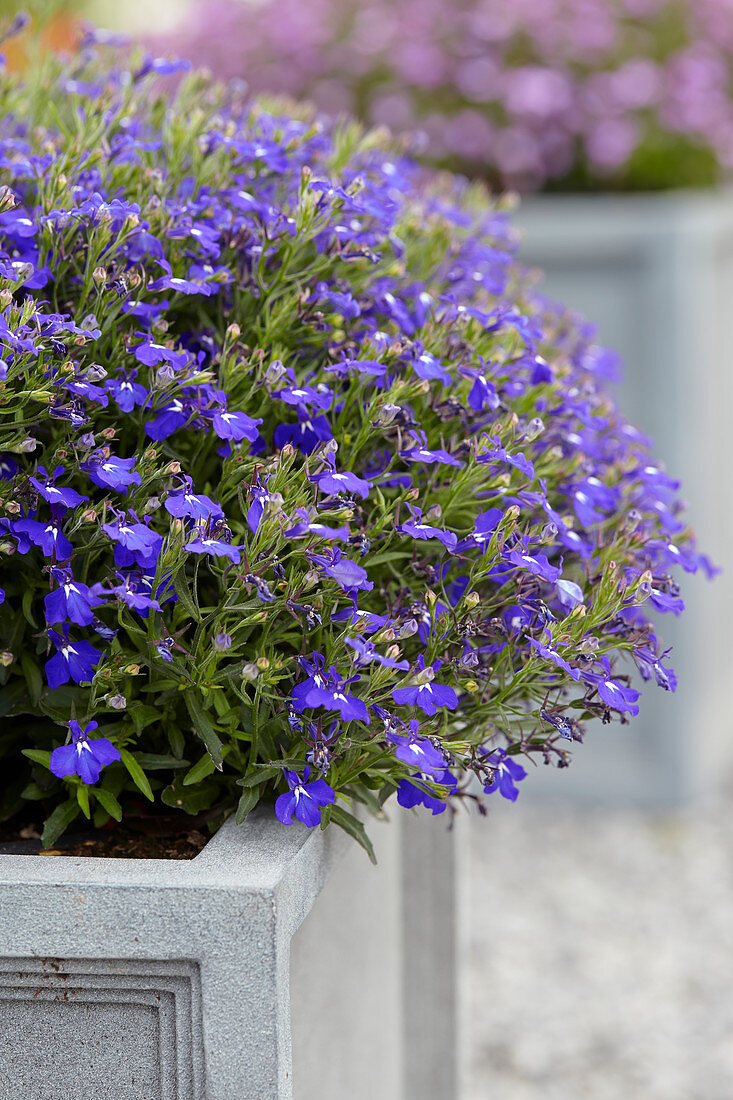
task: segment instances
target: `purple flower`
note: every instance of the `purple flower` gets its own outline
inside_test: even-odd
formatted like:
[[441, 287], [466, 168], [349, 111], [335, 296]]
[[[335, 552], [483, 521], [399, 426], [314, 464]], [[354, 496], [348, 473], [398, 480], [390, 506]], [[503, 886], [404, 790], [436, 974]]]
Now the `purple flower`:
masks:
[[478, 547], [485, 550], [503, 516], [503, 512], [498, 508], [492, 508], [479, 514], [476, 518], [474, 532], [458, 544], [456, 551], [460, 553], [467, 549]]
[[228, 557], [233, 563], [238, 564], [241, 556], [241, 552], [239, 548], [228, 543], [217, 539], [204, 537], [203, 535], [192, 540], [185, 544], [184, 549], [192, 553], [199, 554], [203, 554], [216, 557]]
[[300, 521], [284, 533], [286, 538], [297, 538], [312, 534], [324, 539], [346, 541], [349, 537], [349, 530], [345, 526], [334, 528], [317, 522], [315, 509], [297, 508], [294, 513], [294, 517], [300, 517]]
[[167, 438], [176, 431], [186, 425], [191, 415], [190, 410], [177, 397], [159, 410], [157, 416], [145, 425], [145, 431], [149, 438], [157, 442]]
[[88, 472], [91, 480], [98, 486], [102, 488], [110, 488], [118, 492], [126, 492], [130, 485], [141, 485], [141, 476], [134, 468], [136, 457], [126, 459], [110, 456], [109, 458], [99, 459], [94, 459], [82, 465], [82, 469]]
[[115, 548], [115, 562], [122, 568], [132, 564], [137, 564], [143, 569], [154, 569], [163, 545], [163, 537], [140, 522], [128, 523], [121, 519], [113, 524], [102, 524], [102, 530], [119, 545]]
[[508, 756], [505, 750], [497, 749], [482, 758], [482, 762], [492, 768], [495, 773], [495, 778], [484, 786], [484, 793], [489, 794], [498, 789], [501, 795], [512, 802], [516, 801], [518, 794], [516, 784], [525, 778], [527, 774], [526, 770]]
[[456, 549], [457, 537], [453, 532], [441, 529], [422, 522], [422, 510], [408, 503], [407, 507], [414, 519], [397, 526], [397, 531], [411, 536], [415, 539], [425, 540], [436, 539], [451, 553]]
[[395, 748], [395, 755], [397, 759], [423, 774], [437, 777], [445, 771], [445, 760], [443, 755], [429, 739], [419, 736], [419, 723], [412, 719], [409, 723], [409, 733], [403, 734], [387, 729], [386, 734], [387, 739]]
[[155, 343], [151, 339], [131, 349], [137, 361], [147, 366], [152, 367], [164, 361], [176, 370], [186, 367], [190, 359], [189, 353], [185, 351], [175, 351], [162, 344]]
[[32, 475], [29, 480], [39, 494], [49, 503], [58, 508], [67, 509], [75, 507], [90, 498], [81, 495], [73, 489], [56, 487], [53, 482], [65, 472], [64, 467], [58, 466], [53, 472], [51, 479], [49, 479], [44, 468], [39, 466], [38, 472], [46, 479], [42, 482]]
[[639, 692], [612, 678], [612, 673], [608, 657], [604, 656], [595, 663], [603, 669], [602, 673], [583, 672], [582, 676], [584, 681], [590, 685], [595, 686], [601, 699], [609, 708], [636, 715], [640, 712], [637, 703], [640, 696]]
[[342, 588], [346, 591], [363, 590], [368, 591], [373, 589], [373, 582], [369, 581], [367, 571], [361, 566], [351, 560], [342, 556], [339, 548], [327, 549], [324, 554], [308, 553], [309, 559], [322, 568], [324, 574], [332, 579]]
[[403, 688], [396, 688], [392, 690], [392, 697], [399, 705], [419, 706], [427, 716], [433, 716], [439, 709], [446, 708], [453, 711], [458, 705], [458, 699], [454, 690], [448, 685], [433, 683], [433, 676], [443, 663], [439, 659], [431, 667], [426, 669], [422, 654], [418, 657], [417, 666], [418, 671], [412, 684]]
[[401, 457], [411, 462], [430, 464], [438, 463], [458, 467], [462, 465], [460, 461], [456, 459], [443, 449], [437, 448], [431, 449], [424, 445], [423, 445], [399, 452]]
[[[577, 683], [580, 679], [580, 671], [576, 668], [572, 667], [551, 645], [530, 637], [527, 639], [529, 643], [538, 653], [542, 658], [551, 662], [568, 674]], [[550, 631], [546, 629], [544, 632], [550, 644], [553, 640]]]
[[190, 518], [196, 521], [208, 521], [211, 517], [220, 518], [225, 518], [220, 505], [207, 496], [194, 494], [190, 491], [191, 483], [189, 478], [187, 486], [183, 492], [169, 495], [164, 502], [164, 507], [169, 514], [178, 518]]
[[364, 665], [375, 662], [385, 667], [402, 671], [407, 671], [410, 667], [409, 662], [405, 660], [399, 661], [379, 653], [371, 642], [359, 637], [353, 638], [345, 637], [344, 642], [355, 650], [357, 655], [355, 661], [357, 665]]
[[132, 371], [130, 378], [126, 377], [122, 379], [109, 379], [105, 381], [105, 388], [110, 392], [117, 403], [121, 411], [128, 413], [132, 412], [135, 406], [143, 406], [149, 395], [149, 391], [133, 380], [138, 372]]
[[337, 495], [345, 492], [357, 495], [364, 499], [368, 498], [371, 483], [348, 471], [336, 472], [333, 462], [331, 468], [310, 477], [310, 481], [314, 482], [324, 493]]
[[562, 571], [562, 558], [559, 567], [551, 565], [545, 555], [541, 554], [533, 555], [529, 553], [529, 544], [527, 539], [523, 539], [520, 543], [511, 550], [505, 551], [503, 557], [505, 561], [544, 580], [554, 584], [560, 578]]
[[79, 776], [85, 784], [93, 784], [97, 782], [102, 768], [120, 759], [120, 752], [105, 738], [89, 739], [88, 735], [99, 726], [96, 721], [88, 722], [83, 731], [78, 721], [70, 720], [69, 725], [73, 743], [58, 747], [52, 751], [49, 766], [52, 773], [59, 778], [75, 775]]
[[[444, 812], [447, 806], [447, 800], [455, 791], [457, 787], [457, 781], [449, 770], [445, 770], [434, 774], [415, 773], [410, 780], [401, 780], [398, 785], [397, 794], [398, 804], [404, 808], [413, 808], [421, 804], [431, 810], [433, 816]], [[445, 793], [443, 797], [439, 797], [418, 784], [415, 780], [427, 781], [445, 788]]]
[[187, 295], [199, 295], [209, 296], [213, 293], [213, 289], [207, 284], [169, 275], [164, 275], [148, 285], [148, 290], [153, 291], [168, 289]]
[[[10, 523], [10, 532], [27, 535], [29, 542], [39, 547], [45, 557], [55, 558], [59, 562], [67, 561], [73, 553], [73, 546], [64, 535], [56, 522], [42, 523], [32, 519], [24, 519]], [[19, 539], [19, 552], [24, 553], [21, 543]]]
[[71, 681], [75, 683], [90, 683], [94, 675], [94, 670], [103, 658], [103, 654], [86, 641], [71, 641], [68, 636], [69, 626], [64, 624], [61, 635], [51, 629], [47, 633], [57, 651], [46, 663], [45, 669], [49, 687], [55, 689]]
[[90, 625], [95, 617], [92, 608], [102, 603], [86, 584], [76, 581], [68, 570], [52, 568], [51, 572], [59, 587], [44, 597], [44, 606], [47, 623], [54, 624], [68, 620], [80, 626]]
[[239, 442], [246, 440], [254, 443], [258, 437], [258, 427], [262, 422], [261, 418], [253, 419], [242, 412], [233, 412], [221, 411], [214, 415], [212, 424], [214, 431], [219, 438]]
[[320, 824], [322, 807], [335, 803], [335, 792], [322, 777], [309, 782], [311, 767], [304, 765], [302, 781], [294, 770], [283, 769], [283, 774], [290, 791], [279, 796], [275, 804], [275, 812], [279, 821], [284, 824], [292, 824], [294, 817], [308, 827], [313, 827]]

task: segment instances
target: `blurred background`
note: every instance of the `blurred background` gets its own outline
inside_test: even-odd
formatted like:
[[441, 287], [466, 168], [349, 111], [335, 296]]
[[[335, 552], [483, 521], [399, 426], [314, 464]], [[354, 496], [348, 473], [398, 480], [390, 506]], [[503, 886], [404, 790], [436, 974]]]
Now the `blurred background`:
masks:
[[[688, 611], [679, 623], [663, 623], [681, 684], [675, 697], [650, 687], [641, 716], [631, 725], [593, 730], [566, 773], [543, 768], [529, 777], [515, 805], [492, 803], [488, 819], [474, 818], [460, 834], [461, 1006], [462, 1100], [730, 1100], [733, 1095], [733, 728], [727, 693], [732, 652], [727, 623], [733, 567], [728, 439], [733, 383], [729, 326], [733, 291], [733, 0], [154, 0], [39, 0], [21, 5], [0, 0], [3, 17], [27, 7], [47, 17], [46, 42], [68, 49], [80, 19], [130, 35], [155, 53], [182, 53], [220, 78], [244, 80], [252, 91], [307, 97], [328, 114], [349, 113], [408, 136], [405, 145], [428, 163], [480, 177], [494, 189], [522, 194], [516, 222], [523, 236], [519, 256], [545, 270], [544, 292], [583, 314], [625, 361], [617, 396], [626, 415], [656, 440], [656, 454], [683, 484], [702, 547], [725, 571], [712, 585], [696, 577], [684, 577]], [[23, 66], [23, 46], [8, 44], [8, 64]]]

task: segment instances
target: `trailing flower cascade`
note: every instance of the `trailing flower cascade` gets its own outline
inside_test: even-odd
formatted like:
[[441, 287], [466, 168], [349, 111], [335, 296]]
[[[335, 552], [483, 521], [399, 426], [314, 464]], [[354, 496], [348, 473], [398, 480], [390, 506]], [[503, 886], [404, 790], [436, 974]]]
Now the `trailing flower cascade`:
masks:
[[680, 518], [676, 484], [650, 456], [646, 439], [621, 418], [606, 390], [614, 359], [566, 314], [542, 301], [513, 259], [514, 237], [507, 215], [479, 188], [429, 175], [353, 123], [328, 128], [304, 108], [284, 113], [190, 73], [172, 95], [164, 80], [188, 66], [148, 57], [123, 61], [90, 34], [71, 63], [48, 58], [24, 80], [1, 73], [0, 155], [7, 184], [0, 196], [0, 586], [0, 746], [5, 774], [0, 810], [6, 820], [35, 799], [47, 818], [43, 841], [49, 845], [81, 814], [98, 825], [142, 811], [145, 798], [216, 822], [234, 810], [241, 822], [259, 802], [273, 803], [281, 821], [341, 825], [369, 848], [358, 807], [380, 815], [387, 799], [437, 812], [494, 791], [514, 800], [528, 759], [564, 766], [588, 719], [633, 716], [640, 706], [631, 671], [672, 691], [676, 683], [646, 611], [679, 613], [684, 608], [670, 569], [710, 569]]

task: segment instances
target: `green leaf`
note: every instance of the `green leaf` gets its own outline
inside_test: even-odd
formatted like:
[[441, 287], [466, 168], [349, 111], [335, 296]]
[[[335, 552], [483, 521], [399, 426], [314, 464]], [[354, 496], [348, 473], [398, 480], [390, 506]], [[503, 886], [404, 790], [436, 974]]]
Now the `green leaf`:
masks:
[[183, 786], [190, 786], [211, 775], [215, 771], [215, 766], [211, 756], [207, 753], [194, 765], [190, 769], [187, 774], [183, 777], [182, 782]]
[[168, 754], [138, 753], [137, 758], [138, 762], [144, 771], [150, 771], [172, 769], [176, 769], [190, 766], [190, 761]]
[[31, 700], [34, 706], [38, 706], [43, 685], [42, 677], [39, 669], [34, 660], [25, 652], [21, 657], [21, 664]]
[[122, 820], [122, 809], [116, 797], [109, 791], [103, 788], [95, 788], [94, 793], [95, 797], [107, 813], [118, 822]]
[[163, 790], [161, 797], [164, 804], [180, 809], [189, 814], [194, 815], [209, 808], [217, 796], [217, 788], [215, 784], [203, 782], [193, 787], [183, 787], [180, 775], [175, 781]]
[[120, 749], [121, 759], [129, 774], [138, 788], [150, 801], [154, 801], [154, 796], [148, 780], [141, 766], [132, 754], [127, 749]]
[[41, 840], [44, 848], [50, 848], [79, 814], [79, 805], [75, 797], [66, 801], [57, 806], [45, 823], [43, 828]]
[[236, 812], [236, 823], [239, 824], [243, 823], [249, 813], [253, 810], [260, 800], [260, 790], [258, 786], [245, 789], [239, 801]]
[[364, 825], [353, 815], [340, 806], [334, 805], [331, 808], [331, 821], [341, 827], [361, 845], [367, 853], [372, 863], [376, 866], [377, 862], [373, 846], [366, 832]]
[[21, 753], [34, 762], [39, 764], [48, 769], [50, 764], [50, 759], [51, 755], [50, 751], [30, 749], [23, 749]]
[[33, 588], [27, 588], [23, 595], [22, 602], [22, 611], [25, 618], [33, 629], [38, 630], [38, 625], [33, 616], [31, 608], [33, 600], [34, 592]]
[[237, 780], [237, 784], [245, 788], [254, 786], [258, 786], [263, 782], [268, 779], [281, 774], [281, 767], [262, 765], [258, 765], [256, 772]]
[[78, 804], [88, 821], [90, 817], [89, 794], [88, 789], [82, 782], [76, 786], [76, 796]]
[[182, 570], [174, 579], [175, 588], [181, 605], [194, 620], [198, 621], [200, 617], [199, 610], [192, 597], [185, 574]]
[[222, 756], [222, 744], [215, 730], [198, 697], [194, 692], [186, 691], [184, 697], [196, 733], [202, 740], [217, 769], [223, 771]]

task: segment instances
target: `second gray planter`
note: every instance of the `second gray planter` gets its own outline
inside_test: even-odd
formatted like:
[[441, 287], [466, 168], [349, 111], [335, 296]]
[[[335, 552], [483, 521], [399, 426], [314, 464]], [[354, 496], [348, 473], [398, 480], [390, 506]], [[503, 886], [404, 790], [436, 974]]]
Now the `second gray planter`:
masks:
[[674, 648], [672, 662], [680, 678], [675, 698], [652, 685], [644, 692], [640, 715], [627, 726], [590, 729], [585, 745], [576, 747], [572, 769], [563, 775], [532, 776], [534, 790], [593, 803], [631, 801], [647, 806], [662, 806], [693, 798], [717, 787], [733, 766], [733, 720], [727, 698], [728, 609], [733, 603], [733, 512], [728, 474], [733, 378], [730, 321], [733, 304], [733, 193], [726, 191], [609, 196], [545, 196], [524, 202], [516, 219], [524, 235], [519, 257], [546, 272], [540, 288], [553, 299], [576, 309], [599, 328], [600, 341], [623, 353], [625, 381], [618, 397], [627, 417], [655, 440], [655, 455], [665, 461], [669, 473], [682, 480], [684, 496], [692, 501], [687, 520], [697, 529], [701, 546], [725, 571], [713, 584], [683, 575], [688, 611], [677, 621], [661, 616], [660, 635]]

